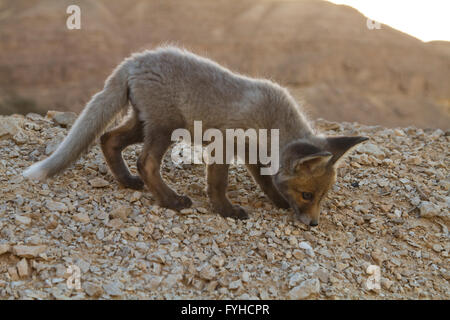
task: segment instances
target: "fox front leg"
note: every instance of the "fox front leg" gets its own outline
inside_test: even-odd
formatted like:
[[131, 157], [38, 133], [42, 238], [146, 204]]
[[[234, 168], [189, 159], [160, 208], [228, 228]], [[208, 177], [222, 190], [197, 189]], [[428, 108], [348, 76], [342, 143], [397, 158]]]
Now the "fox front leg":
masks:
[[228, 174], [229, 164], [208, 164], [207, 167], [207, 192], [213, 208], [214, 210], [224, 217], [230, 217], [240, 219], [248, 219], [248, 213], [241, 207], [237, 205], [233, 205], [226, 196], [226, 192], [228, 184]]

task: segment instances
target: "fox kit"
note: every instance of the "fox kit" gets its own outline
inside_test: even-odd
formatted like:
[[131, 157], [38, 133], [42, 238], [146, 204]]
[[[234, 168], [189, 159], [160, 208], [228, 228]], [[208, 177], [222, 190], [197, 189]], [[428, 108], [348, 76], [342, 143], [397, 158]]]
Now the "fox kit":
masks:
[[[261, 163], [245, 164], [254, 179], [277, 207], [293, 209], [296, 217], [304, 223], [315, 227], [319, 222], [320, 203], [329, 189], [335, 182], [337, 161], [351, 148], [368, 139], [364, 137], [324, 137], [316, 134], [298, 106], [287, 90], [268, 80], [254, 79], [233, 73], [212, 61], [175, 47], [163, 47], [158, 49], [135, 54], [121, 63], [108, 78], [102, 91], [94, 95], [72, 127], [68, 135], [50, 157], [29, 167], [23, 174], [30, 179], [41, 180], [54, 176], [79, 158], [105, 129], [114, 118], [131, 104], [131, 111], [118, 127], [101, 135], [100, 140], [103, 153], [112, 173], [122, 186], [134, 189], [141, 189], [146, 185], [161, 206], [177, 210], [189, 207], [192, 203], [189, 197], [178, 194], [163, 181], [160, 174], [161, 161], [168, 147], [172, 144], [171, 135], [174, 130], [182, 128], [192, 131], [194, 121], [202, 121], [204, 129], [215, 128], [224, 132], [227, 128], [258, 129], [279, 129], [280, 168], [275, 175], [261, 175]], [[229, 164], [207, 164], [207, 193], [214, 210], [224, 217], [248, 218], [245, 209], [231, 203], [226, 195]], [[128, 146], [141, 142], [145, 143], [137, 162], [138, 176], [131, 175], [122, 157], [122, 150]]]

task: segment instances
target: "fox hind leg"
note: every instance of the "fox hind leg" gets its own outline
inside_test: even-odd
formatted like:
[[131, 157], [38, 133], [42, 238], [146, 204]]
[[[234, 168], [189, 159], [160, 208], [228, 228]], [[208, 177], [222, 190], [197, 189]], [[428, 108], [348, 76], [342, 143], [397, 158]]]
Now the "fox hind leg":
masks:
[[131, 175], [131, 174], [122, 156], [122, 152], [127, 146], [138, 143], [143, 142], [143, 128], [142, 123], [138, 120], [136, 112], [133, 111], [122, 123], [122, 124], [110, 131], [102, 135], [100, 139], [102, 151], [109, 167], [112, 173], [119, 183], [125, 187], [137, 190], [143, 189], [144, 183], [140, 177]]
[[137, 165], [139, 174], [149, 189], [155, 197], [159, 205], [170, 209], [179, 210], [190, 207], [192, 203], [191, 199], [187, 196], [179, 195], [166, 184], [161, 177], [160, 170], [161, 162], [166, 151], [171, 144], [172, 144], [171, 137], [172, 130], [168, 128], [157, 127], [148, 125], [145, 134], [144, 145], [142, 153], [139, 158]]

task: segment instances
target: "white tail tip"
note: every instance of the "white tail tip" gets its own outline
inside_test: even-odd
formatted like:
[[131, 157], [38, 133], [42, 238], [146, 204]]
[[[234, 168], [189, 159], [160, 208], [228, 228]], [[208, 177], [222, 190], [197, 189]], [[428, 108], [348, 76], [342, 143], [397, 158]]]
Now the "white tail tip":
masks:
[[25, 170], [22, 174], [24, 177], [33, 180], [44, 181], [47, 177], [47, 170], [46, 170], [42, 168], [42, 164], [43, 163], [39, 162], [32, 165]]

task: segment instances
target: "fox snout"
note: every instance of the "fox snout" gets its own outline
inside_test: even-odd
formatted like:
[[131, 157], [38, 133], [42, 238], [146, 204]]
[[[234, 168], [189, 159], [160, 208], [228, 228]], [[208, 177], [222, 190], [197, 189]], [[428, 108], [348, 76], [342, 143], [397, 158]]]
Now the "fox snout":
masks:
[[296, 204], [293, 204], [294, 211], [295, 215], [294, 214], [295, 218], [302, 222], [303, 224], [308, 225], [312, 227], [318, 226], [319, 222], [320, 213], [320, 209], [310, 213], [302, 211]]

